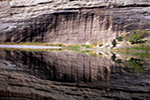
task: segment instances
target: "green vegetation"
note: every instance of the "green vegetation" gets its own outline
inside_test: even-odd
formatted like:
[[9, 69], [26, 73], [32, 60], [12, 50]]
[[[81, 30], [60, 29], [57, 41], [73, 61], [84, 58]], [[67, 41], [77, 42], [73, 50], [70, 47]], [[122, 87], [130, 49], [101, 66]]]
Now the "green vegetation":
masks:
[[131, 48], [137, 50], [150, 51], [150, 45], [147, 41], [147, 43], [143, 43], [139, 44], [136, 46], [135, 46]]
[[125, 65], [129, 66], [129, 67], [131, 71], [136, 73], [141, 72], [145, 72], [145, 70], [143, 68], [142, 60], [133, 58], [131, 58], [131, 59], [125, 62]]
[[8, 51], [13, 50], [26, 51], [41, 52], [44, 51], [61, 51], [63, 49], [27, 49], [15, 48], [0, 48], [0, 50], [10, 50]]
[[92, 46], [88, 45], [81, 45], [81, 47], [90, 48]]
[[120, 59], [116, 59], [116, 55], [114, 53], [111, 57], [112, 61], [113, 61], [118, 64], [121, 64], [122, 62], [122, 60]]
[[122, 62], [122, 59], [117, 59], [115, 62], [119, 64], [123, 63]]
[[79, 45], [81, 44], [73, 44], [66, 46], [65, 47], [65, 48], [72, 49], [84, 49], [91, 48], [95, 48], [97, 45], [98, 44], [101, 46], [103, 44], [99, 43], [95, 43], [91, 44], [88, 44], [90, 45], [84, 44]]
[[146, 60], [150, 60], [150, 52], [144, 51], [146, 52], [139, 52], [134, 50], [132, 53], [132, 51], [130, 52], [131, 51], [124, 52], [120, 52], [120, 53], [133, 56], [140, 59]]
[[112, 41], [113, 48], [114, 47], [115, 47], [117, 43], [115, 39]]
[[123, 63], [122, 59], [116, 59], [116, 57], [114, 53], [111, 58], [112, 60], [113, 61], [117, 64], [124, 66], [126, 66], [131, 70], [129, 71], [137, 73], [141, 73], [145, 72], [145, 69], [143, 67], [144, 60], [142, 60], [138, 58], [132, 58], [132, 56], [129, 60], [125, 60]]
[[118, 36], [116, 39], [119, 41], [122, 41], [123, 39], [123, 37], [122, 36]]
[[111, 57], [112, 61], [115, 61], [116, 59], [116, 55], [114, 53]]
[[0, 44], [11, 45], [34, 45], [47, 46], [66, 46], [62, 44], [50, 44], [38, 42], [22, 42], [18, 43], [10, 42], [3, 42], [5, 43], [0, 42]]
[[132, 43], [130, 44], [142, 43], [143, 41], [142, 40], [147, 33], [147, 31], [135, 30], [137, 31], [132, 31], [130, 35], [129, 36], [129, 41]]
[[[147, 33], [149, 32], [141, 30], [135, 30], [137, 31], [132, 31], [131, 34], [127, 34], [123, 36], [119, 36], [115, 39], [112, 42], [113, 47], [116, 47], [117, 43], [117, 41], [119, 45], [117, 46], [122, 45], [124, 44], [122, 43], [124, 43], [126, 47], [125, 49], [128, 50], [132, 49], [135, 50], [142, 50], [149, 51], [150, 49], [150, 42], [149, 40], [149, 44], [147, 40], [145, 45], [145, 41], [141, 40], [147, 35], [148, 35]], [[0, 44], [11, 45], [33, 45], [48, 46], [60, 46], [65, 49], [69, 49], [84, 50], [91, 48], [96, 48], [98, 45], [99, 47], [103, 45], [103, 43], [99, 41], [100, 42], [96, 42], [92, 44], [75, 44], [67, 45], [67, 46], [63, 44], [50, 44], [38, 42], [22, 42], [18, 43], [10, 42], [0, 43]], [[121, 42], [119, 41], [123, 41], [123, 40], [127, 40], [128, 41], [124, 41], [125, 42]], [[104, 45], [103, 47], [108, 48], [106, 47], [109, 47]], [[107, 45], [111, 46], [111, 44], [109, 44]], [[138, 43], [138, 45], [135, 45], [136, 44]], [[132, 43], [130, 44], [130, 43], [129, 42], [131, 42]], [[107, 42], [105, 43], [107, 44]], [[131, 45], [132, 44], [134, 45], [132, 45]]]
[[[141, 43], [139, 44], [134, 46], [122, 48], [118, 48], [114, 50], [110, 50], [112, 51], [119, 52], [133, 52], [136, 50], [136, 51], [141, 52], [146, 52], [150, 51], [150, 44], [148, 43]], [[134, 51], [133, 51], [133, 50], [134, 50]]]
[[83, 45], [77, 44], [72, 44], [67, 46], [63, 44], [50, 44], [38, 42], [22, 42], [18, 43], [10, 42], [3, 42], [5, 43], [0, 42], [0, 44], [11, 45], [34, 45], [47, 46], [61, 46], [62, 47], [75, 49], [78, 48], [78, 49], [81, 48], [91, 48], [95, 47], [97, 43], [94, 43], [90, 45], [82, 44]]
[[[122, 46], [122, 48], [120, 48], [114, 49], [119, 52], [122, 51], [127, 52], [127, 51], [131, 52], [133, 50], [143, 51], [141, 52], [146, 51], [150, 51], [150, 40], [147, 39], [149, 38], [145, 38], [148, 36], [148, 31], [142, 30], [136, 30], [134, 31], [133, 31], [129, 34], [125, 34], [127, 35], [117, 37], [116, 40], [120, 41], [125, 40], [125, 41], [120, 43], [120, 45], [125, 45], [124, 46], [124, 47]], [[114, 46], [116, 45], [115, 40], [113, 40], [112, 45]]]

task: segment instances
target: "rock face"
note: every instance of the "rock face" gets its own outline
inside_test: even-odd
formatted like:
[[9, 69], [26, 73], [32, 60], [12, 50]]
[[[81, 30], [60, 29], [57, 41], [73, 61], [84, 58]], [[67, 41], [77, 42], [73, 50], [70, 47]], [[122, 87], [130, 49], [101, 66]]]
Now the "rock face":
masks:
[[122, 100], [150, 100], [150, 87], [149, 89], [150, 83], [150, 68], [147, 67], [145, 73], [134, 73], [130, 71], [127, 67], [123, 67], [107, 58], [96, 57], [88, 54], [82, 54], [77, 52], [69, 51], [61, 51], [55, 52], [57, 51], [33, 52], [27, 52], [15, 50], [13, 51], [5, 50], [1, 50], [0, 55], [0, 99], [5, 99], [5, 98], [9, 99], [42, 100], [97, 100], [115, 100], [113, 99]]
[[20, 0], [14, 0], [10, 1], [0, 2], [0, 26], [1, 24], [0, 31], [0, 42], [36, 42], [34, 41], [50, 43], [71, 44], [81, 44], [99, 42], [111, 41], [117, 36], [126, 32], [139, 29], [144, 30], [150, 30], [150, 10], [149, 4], [150, 6], [150, 1], [146, 0], [114, 0], [110, 1], [102, 0], [98, 1], [98, 0], [91, 1], [83, 0], [84, 1], [76, 0]]

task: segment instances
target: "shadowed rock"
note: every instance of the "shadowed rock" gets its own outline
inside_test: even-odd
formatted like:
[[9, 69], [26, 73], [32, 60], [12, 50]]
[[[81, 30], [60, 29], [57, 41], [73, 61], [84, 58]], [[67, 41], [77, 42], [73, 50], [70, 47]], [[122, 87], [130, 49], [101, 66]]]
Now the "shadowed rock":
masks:
[[[67, 51], [59, 51], [31, 52], [27, 52], [15, 50], [16, 51], [8, 51], [10, 50], [2, 51], [1, 49], [0, 56], [1, 60], [0, 65], [0, 81], [1, 79], [0, 88], [1, 92], [0, 94], [2, 98], [8, 97], [7, 93], [12, 95], [15, 99], [14, 92], [19, 99], [24, 98], [26, 93], [26, 98], [33, 96], [30, 94], [37, 94], [36, 96], [40, 98], [45, 98], [60, 100], [64, 99], [67, 100], [78, 100], [76, 99], [85, 100], [83, 99], [92, 100], [90, 99], [98, 100], [100, 99], [105, 100], [118, 99], [123, 100], [138, 99], [142, 99], [147, 100], [150, 98], [149, 93], [150, 93], [149, 88], [149, 69], [144, 73], [134, 73], [129, 70], [128, 67], [124, 67], [111, 61], [111, 59], [103, 58], [96, 57], [89, 54], [82, 54], [77, 52]], [[8, 67], [4, 68], [6, 62], [16, 66], [10, 68]]]

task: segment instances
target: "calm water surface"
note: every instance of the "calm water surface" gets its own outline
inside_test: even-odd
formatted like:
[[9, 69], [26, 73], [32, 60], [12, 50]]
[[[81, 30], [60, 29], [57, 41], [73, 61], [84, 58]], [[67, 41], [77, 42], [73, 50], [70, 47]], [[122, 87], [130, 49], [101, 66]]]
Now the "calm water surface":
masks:
[[150, 100], [150, 62], [148, 54], [144, 56], [134, 55], [122, 55], [111, 53], [87, 53], [83, 53], [72, 51], [65, 50], [63, 51], [47, 51], [37, 52], [31, 51], [9, 50], [0, 50], [0, 100]]

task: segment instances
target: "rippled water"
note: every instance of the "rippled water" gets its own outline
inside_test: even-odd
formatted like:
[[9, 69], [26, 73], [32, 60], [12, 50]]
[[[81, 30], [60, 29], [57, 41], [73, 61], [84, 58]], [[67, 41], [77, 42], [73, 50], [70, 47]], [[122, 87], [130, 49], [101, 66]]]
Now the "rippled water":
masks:
[[0, 50], [0, 100], [12, 100], [16, 99], [23, 100], [150, 100], [150, 64], [149, 56], [138, 56], [138, 54], [134, 55], [130, 55], [110, 53], [104, 53], [96, 52], [98, 53], [91, 52], [93, 53], [70, 51], [66, 50], [62, 51], [43, 51], [39, 52], [31, 51], [9, 50]]

